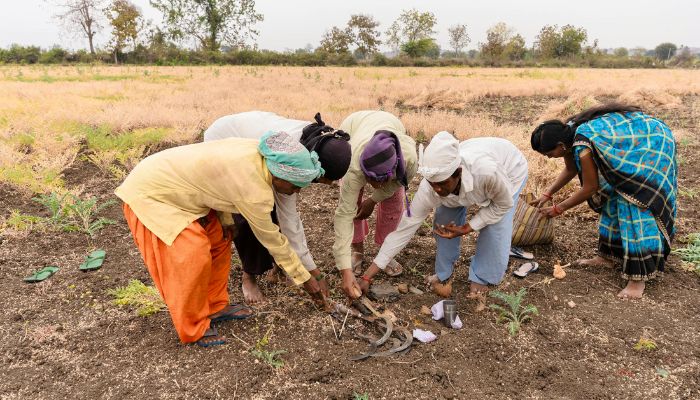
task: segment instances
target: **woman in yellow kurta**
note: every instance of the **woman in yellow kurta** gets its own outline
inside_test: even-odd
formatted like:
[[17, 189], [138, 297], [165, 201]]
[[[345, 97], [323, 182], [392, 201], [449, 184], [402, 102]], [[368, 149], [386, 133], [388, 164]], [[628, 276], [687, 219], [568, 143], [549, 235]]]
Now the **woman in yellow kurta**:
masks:
[[286, 194], [295, 193], [323, 174], [315, 152], [310, 153], [299, 143], [286, 134], [269, 132], [259, 140], [233, 138], [172, 148], [150, 156], [139, 163], [115, 192], [124, 202], [124, 213], [135, 240], [155, 284], [166, 303], [176, 330], [183, 343], [196, 343], [205, 347], [225, 343], [211, 322], [245, 318], [251, 314], [248, 308], [228, 304], [227, 284], [231, 260], [230, 237], [225, 235], [213, 210], [244, 215], [256, 237], [296, 284], [302, 284], [317, 302], [324, 302], [317, 281], [312, 279], [271, 218], [274, 201], [273, 189]]

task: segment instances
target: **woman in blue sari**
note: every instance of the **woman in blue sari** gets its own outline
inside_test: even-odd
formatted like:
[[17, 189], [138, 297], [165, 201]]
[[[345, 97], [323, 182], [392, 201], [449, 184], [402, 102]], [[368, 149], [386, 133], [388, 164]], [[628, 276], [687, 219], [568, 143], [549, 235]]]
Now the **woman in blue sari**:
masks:
[[[677, 177], [676, 146], [671, 130], [661, 121], [646, 114], [636, 107], [617, 104], [611, 104], [587, 110], [565, 121], [553, 120], [544, 122], [533, 131], [531, 138], [531, 148], [548, 157], [564, 157], [565, 168], [533, 205], [539, 207], [542, 214], [548, 217], [557, 217], [567, 210], [585, 201], [600, 214], [598, 256], [575, 262], [584, 265], [609, 265], [616, 263], [622, 264], [622, 277], [629, 282], [617, 296], [623, 298], [641, 298], [645, 287], [645, 282], [663, 272], [666, 259], [671, 249], [676, 211]], [[577, 175], [582, 187], [568, 198], [558, 203], [553, 202], [553, 195]]]

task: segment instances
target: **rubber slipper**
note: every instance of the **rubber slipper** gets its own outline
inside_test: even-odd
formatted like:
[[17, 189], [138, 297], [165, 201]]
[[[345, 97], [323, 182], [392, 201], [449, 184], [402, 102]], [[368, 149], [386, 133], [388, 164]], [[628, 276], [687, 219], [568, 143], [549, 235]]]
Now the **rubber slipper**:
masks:
[[519, 247], [511, 246], [510, 251], [509, 257], [517, 258], [527, 260], [533, 260], [534, 258], [534, 254], [530, 252], [528, 252]]
[[206, 348], [224, 344], [226, 343], [225, 337], [220, 339], [211, 341], [205, 341], [206, 338], [216, 337], [219, 336], [216, 327], [210, 327], [211, 332], [208, 334], [206, 334], [195, 343], [198, 346]]
[[388, 276], [395, 277], [401, 275], [403, 272], [403, 267], [398, 262], [393, 259], [389, 261], [389, 262], [385, 268], [384, 271]]
[[515, 270], [513, 271], [513, 275], [519, 278], [524, 278], [529, 274], [535, 272], [539, 269], [539, 264], [536, 262], [526, 262], [521, 265]]
[[80, 265], [79, 270], [86, 272], [87, 271], [95, 270], [100, 269], [104, 261], [106, 254], [104, 250], [99, 249], [94, 251], [86, 257], [85, 262]]
[[23, 279], [26, 283], [37, 283], [45, 280], [57, 272], [60, 268], [53, 266], [47, 266], [37, 271], [33, 274]]
[[[217, 323], [226, 321], [247, 319], [253, 315], [253, 308], [246, 305], [232, 305], [232, 308], [226, 313], [218, 317], [212, 318], [211, 321], [213, 323]], [[241, 311], [246, 309], [251, 311], [251, 314], [240, 315], [236, 315], [237, 312]]]

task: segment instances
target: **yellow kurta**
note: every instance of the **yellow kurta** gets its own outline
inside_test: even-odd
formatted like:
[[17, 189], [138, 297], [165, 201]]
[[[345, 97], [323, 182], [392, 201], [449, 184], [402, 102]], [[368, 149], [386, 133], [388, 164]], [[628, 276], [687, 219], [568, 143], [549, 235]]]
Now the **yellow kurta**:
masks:
[[274, 204], [274, 197], [271, 176], [257, 148], [258, 140], [233, 138], [221, 140], [194, 144], [172, 148], [152, 155], [140, 162], [114, 193], [129, 206], [144, 225], [167, 245], [171, 245], [177, 236], [193, 221], [208, 214], [211, 209], [225, 212], [241, 214], [249, 223], [257, 239], [265, 246], [279, 266], [283, 268], [296, 285], [307, 281], [310, 275], [302, 265], [296, 253], [292, 250], [286, 237], [280, 233], [279, 227], [272, 222], [271, 215]]
[[[417, 155], [415, 141], [406, 134], [405, 128], [399, 119], [390, 113], [382, 111], [360, 111], [352, 114], [345, 119], [339, 128], [349, 134], [352, 153], [351, 163], [348, 171], [342, 180], [340, 201], [335, 213], [334, 225], [335, 239], [333, 250], [337, 269], [347, 269], [351, 267], [351, 245], [353, 234], [353, 219], [357, 212], [357, 201], [360, 191], [366, 185], [366, 179], [361, 169], [360, 158], [362, 152], [367, 144], [378, 130], [386, 130], [394, 133], [398, 138], [403, 156], [407, 178], [410, 183], [417, 170]], [[392, 196], [401, 186], [395, 178], [380, 189], [374, 191], [371, 198], [378, 203]]]

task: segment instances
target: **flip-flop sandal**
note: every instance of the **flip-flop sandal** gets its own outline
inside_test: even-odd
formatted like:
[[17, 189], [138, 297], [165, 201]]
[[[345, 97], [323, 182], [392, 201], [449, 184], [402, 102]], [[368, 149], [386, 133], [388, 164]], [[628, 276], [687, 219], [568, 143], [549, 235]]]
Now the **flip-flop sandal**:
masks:
[[89, 271], [100, 269], [104, 261], [106, 254], [104, 250], [99, 249], [94, 251], [86, 257], [85, 262], [80, 265], [79, 270], [86, 272]]
[[391, 259], [385, 268], [384, 271], [388, 276], [395, 277], [401, 275], [403, 272], [403, 267], [398, 262], [393, 259]]
[[29, 276], [24, 278], [23, 281], [29, 283], [37, 283], [45, 280], [57, 272], [60, 268], [53, 266], [47, 266], [37, 271], [33, 274]]
[[362, 273], [363, 253], [354, 251], [353, 250], [352, 255], [353, 258], [359, 255], [359, 257], [352, 262], [352, 270], [354, 275], [358, 276]]
[[[211, 323], [216, 323], [234, 320], [241, 320], [246, 319], [252, 316], [254, 311], [252, 307], [246, 305], [240, 304], [238, 305], [233, 305], [229, 312], [220, 316], [211, 319]], [[250, 310], [251, 312], [250, 314], [236, 315], [236, 313], [243, 310]]]
[[216, 327], [211, 327], [211, 333], [205, 335], [196, 342], [194, 343], [201, 347], [206, 348], [225, 344], [226, 342], [225, 337], [217, 340], [207, 341], [204, 339], [208, 338], [215, 337], [219, 336]]
[[509, 256], [515, 258], [527, 260], [533, 260], [534, 258], [534, 254], [530, 252], [528, 252], [519, 247], [513, 246], [510, 248], [510, 252]]
[[515, 270], [513, 271], [513, 275], [519, 278], [524, 278], [529, 274], [535, 272], [539, 269], [539, 264], [536, 262], [526, 262], [521, 265]]

